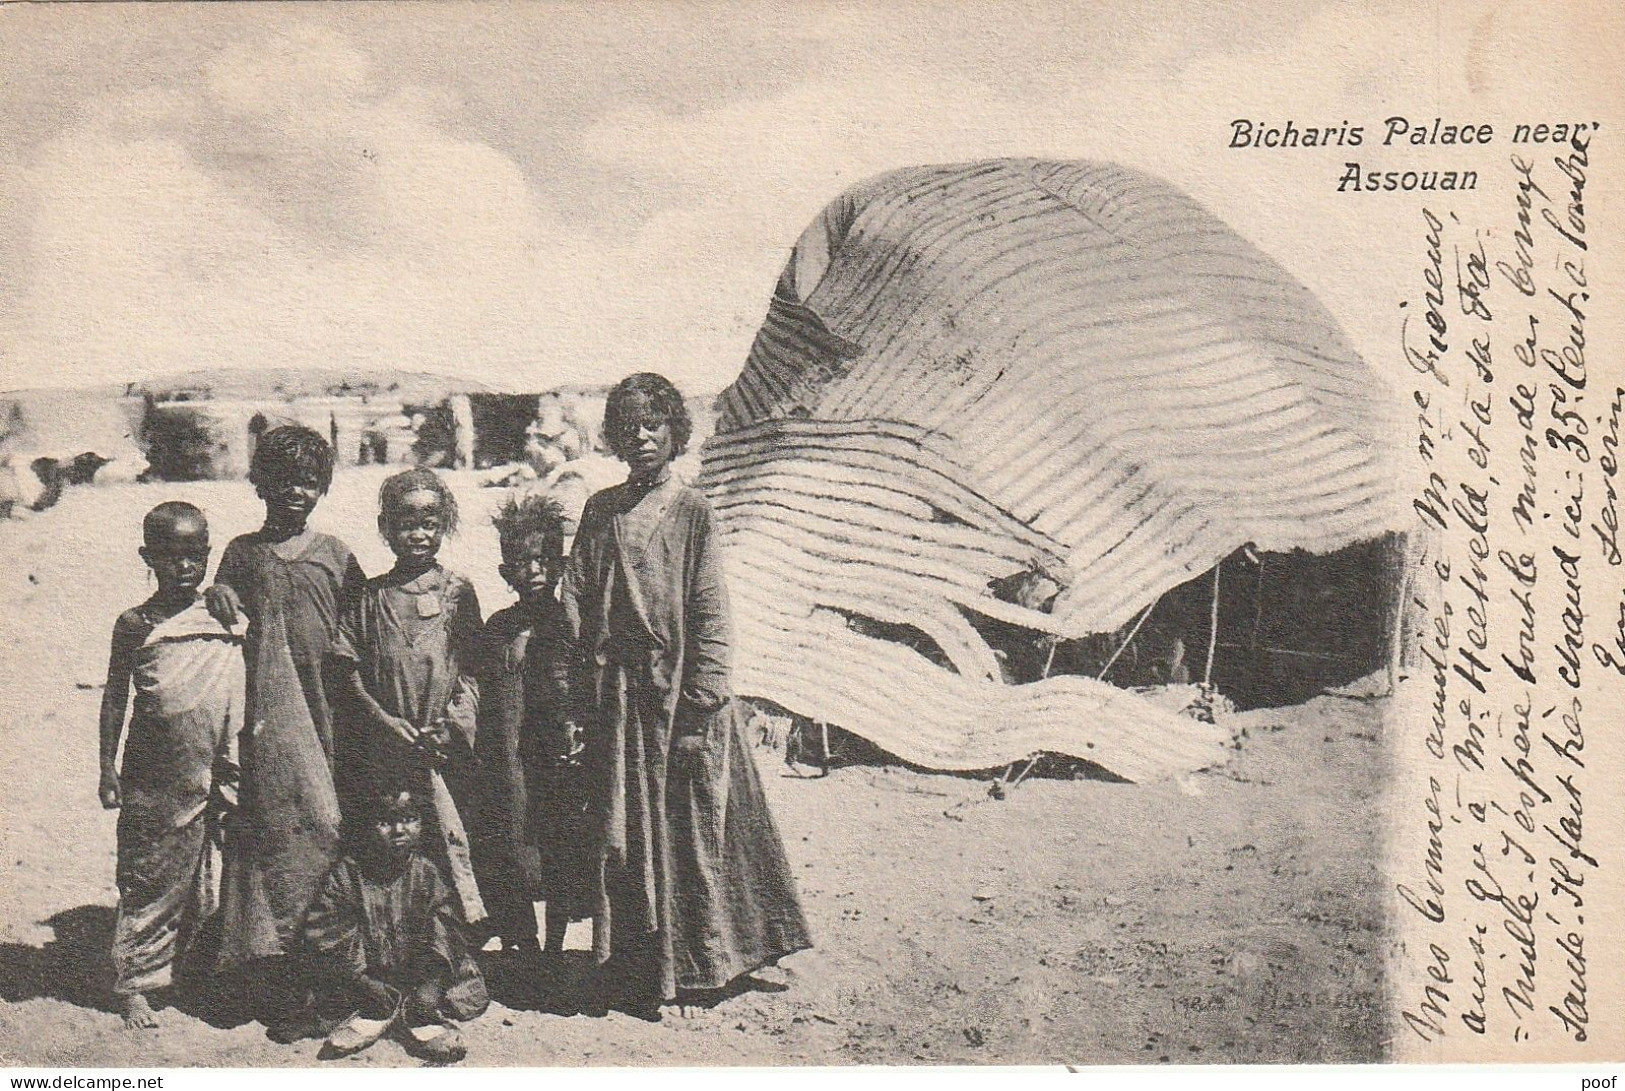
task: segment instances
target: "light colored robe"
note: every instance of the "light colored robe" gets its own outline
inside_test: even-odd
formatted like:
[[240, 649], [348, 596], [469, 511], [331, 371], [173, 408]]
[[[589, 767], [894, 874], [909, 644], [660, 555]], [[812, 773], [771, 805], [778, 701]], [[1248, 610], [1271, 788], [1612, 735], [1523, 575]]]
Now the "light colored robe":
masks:
[[112, 950], [119, 994], [143, 993], [172, 984], [175, 963], [182, 960], [202, 924], [216, 912], [219, 902], [221, 822], [237, 800], [237, 739], [243, 717], [244, 667], [240, 640], [213, 621], [201, 601], [150, 628], [134, 658], [132, 676], [135, 700], [120, 770], [122, 803], [118, 823], [117, 883], [121, 891]]

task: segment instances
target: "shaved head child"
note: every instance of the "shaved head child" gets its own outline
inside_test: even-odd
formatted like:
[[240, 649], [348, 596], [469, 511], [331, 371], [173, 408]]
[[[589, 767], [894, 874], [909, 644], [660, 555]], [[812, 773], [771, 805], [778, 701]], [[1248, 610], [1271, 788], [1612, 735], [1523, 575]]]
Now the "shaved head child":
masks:
[[[211, 553], [207, 522], [201, 510], [184, 502], [166, 502], [152, 509], [143, 522], [142, 556], [158, 586], [146, 601], [122, 613], [115, 623], [100, 722], [100, 798], [104, 807], [121, 809], [117, 829], [117, 880], [120, 896], [112, 953], [126, 1025], [141, 1029], [157, 1025], [147, 995], [173, 985], [176, 964], [184, 960], [203, 923], [217, 908], [221, 819], [236, 797], [236, 743], [242, 720], [244, 666], [237, 640], [203, 608], [198, 592]], [[116, 762], [132, 687], [135, 701], [120, 766]]]

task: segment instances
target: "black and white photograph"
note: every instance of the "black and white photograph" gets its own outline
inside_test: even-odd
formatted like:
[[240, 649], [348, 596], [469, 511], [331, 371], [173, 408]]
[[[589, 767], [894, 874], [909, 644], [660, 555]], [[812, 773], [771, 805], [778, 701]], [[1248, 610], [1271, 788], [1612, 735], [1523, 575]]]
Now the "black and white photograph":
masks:
[[417, 1067], [1128, 1066], [1615, 1063], [1625, 1058], [1625, 887], [1618, 789], [1625, 764], [1625, 570], [1618, 548], [1624, 106], [1609, 58], [1625, 18], [1603, 4], [1277, 2], [552, 2], [0, 3], [0, 1065], [26, 1070]]

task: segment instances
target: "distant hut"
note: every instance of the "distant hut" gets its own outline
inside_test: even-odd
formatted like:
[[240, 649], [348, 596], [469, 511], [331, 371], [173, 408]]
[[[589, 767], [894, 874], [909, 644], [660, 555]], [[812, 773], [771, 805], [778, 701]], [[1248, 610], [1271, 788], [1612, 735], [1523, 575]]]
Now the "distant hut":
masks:
[[162, 401], [149, 399], [142, 428], [142, 438], [152, 465], [151, 477], [173, 481], [241, 478], [246, 475], [258, 440], [270, 428], [291, 424], [307, 426], [330, 440], [338, 467], [388, 461], [411, 462], [414, 437], [398, 399], [355, 393], [323, 396], [287, 397], [279, 400], [172, 396]]
[[166, 481], [219, 480], [245, 477], [258, 435], [272, 425], [271, 417], [248, 402], [178, 399], [149, 402], [142, 425], [141, 437], [150, 463], [150, 477]]

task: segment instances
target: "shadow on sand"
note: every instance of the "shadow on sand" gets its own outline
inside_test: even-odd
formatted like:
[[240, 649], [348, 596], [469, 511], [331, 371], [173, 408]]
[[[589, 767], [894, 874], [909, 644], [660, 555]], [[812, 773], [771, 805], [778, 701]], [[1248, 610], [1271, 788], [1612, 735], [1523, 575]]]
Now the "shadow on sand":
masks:
[[112, 993], [113, 975], [110, 954], [116, 910], [105, 905], [83, 905], [60, 911], [41, 923], [53, 929], [55, 937], [39, 947], [16, 943], [0, 944], [0, 999], [11, 1002], [45, 998], [96, 1011], [115, 1012], [119, 1008]]
[[492, 1000], [510, 1009], [564, 1015], [579, 1015], [591, 1010], [594, 963], [592, 953], [585, 951], [566, 951], [557, 954], [516, 957], [510, 953], [481, 953], [479, 958]]
[[721, 988], [704, 990], [680, 990], [677, 1001], [679, 1007], [696, 1008], [709, 1010], [728, 1000], [751, 992], [778, 993], [789, 991], [789, 985], [763, 979], [747, 972]]
[[[592, 953], [573, 950], [554, 955], [517, 958], [507, 954], [483, 953], [479, 956], [492, 1001], [510, 1009], [559, 1015], [599, 1018], [613, 1011], [651, 1020], [659, 1008], [627, 1001], [608, 990], [598, 978]], [[692, 1009], [711, 1009], [728, 1000], [752, 992], [782, 992], [789, 987], [746, 973], [723, 988], [707, 990], [681, 990], [674, 1004], [663, 1006], [684, 1011]]]
[[[83, 905], [60, 911], [41, 923], [54, 930], [54, 937], [38, 947], [17, 943], [0, 944], [0, 1001], [19, 1002], [34, 999], [52, 999], [91, 1011], [119, 1014], [123, 1008], [113, 990], [115, 977], [110, 954], [116, 917], [115, 908], [103, 905]], [[173, 1007], [221, 1029], [243, 1024], [253, 1016], [239, 996], [243, 988], [224, 987], [224, 982], [209, 982], [200, 989], [197, 977], [181, 967], [181, 989], [164, 989], [152, 997], [155, 1007]], [[211, 960], [213, 935], [204, 934], [196, 950], [205, 964]]]
[[[104, 905], [82, 905], [56, 913], [42, 923], [54, 930], [54, 937], [38, 947], [17, 943], [0, 944], [0, 1000], [12, 1003], [35, 999], [52, 999], [94, 1012], [119, 1013], [120, 1006], [113, 992], [114, 976], [110, 955], [116, 910]], [[597, 998], [594, 988], [594, 962], [590, 951], [570, 951], [536, 960], [519, 960], [488, 952], [479, 956], [493, 1001], [511, 1009], [562, 1015], [601, 1015], [607, 1010], [634, 1010]], [[269, 965], [211, 980], [202, 987], [186, 988], [187, 975], [182, 975], [183, 987], [153, 997], [156, 1007], [172, 1006], [217, 1028], [232, 1028], [254, 1020], [274, 1022], [275, 1003], [254, 1002], [262, 994], [289, 992], [289, 986], [267, 988], [280, 975]], [[681, 992], [678, 1007], [708, 1009], [744, 993], [781, 991], [787, 987], [746, 974], [723, 989]]]

